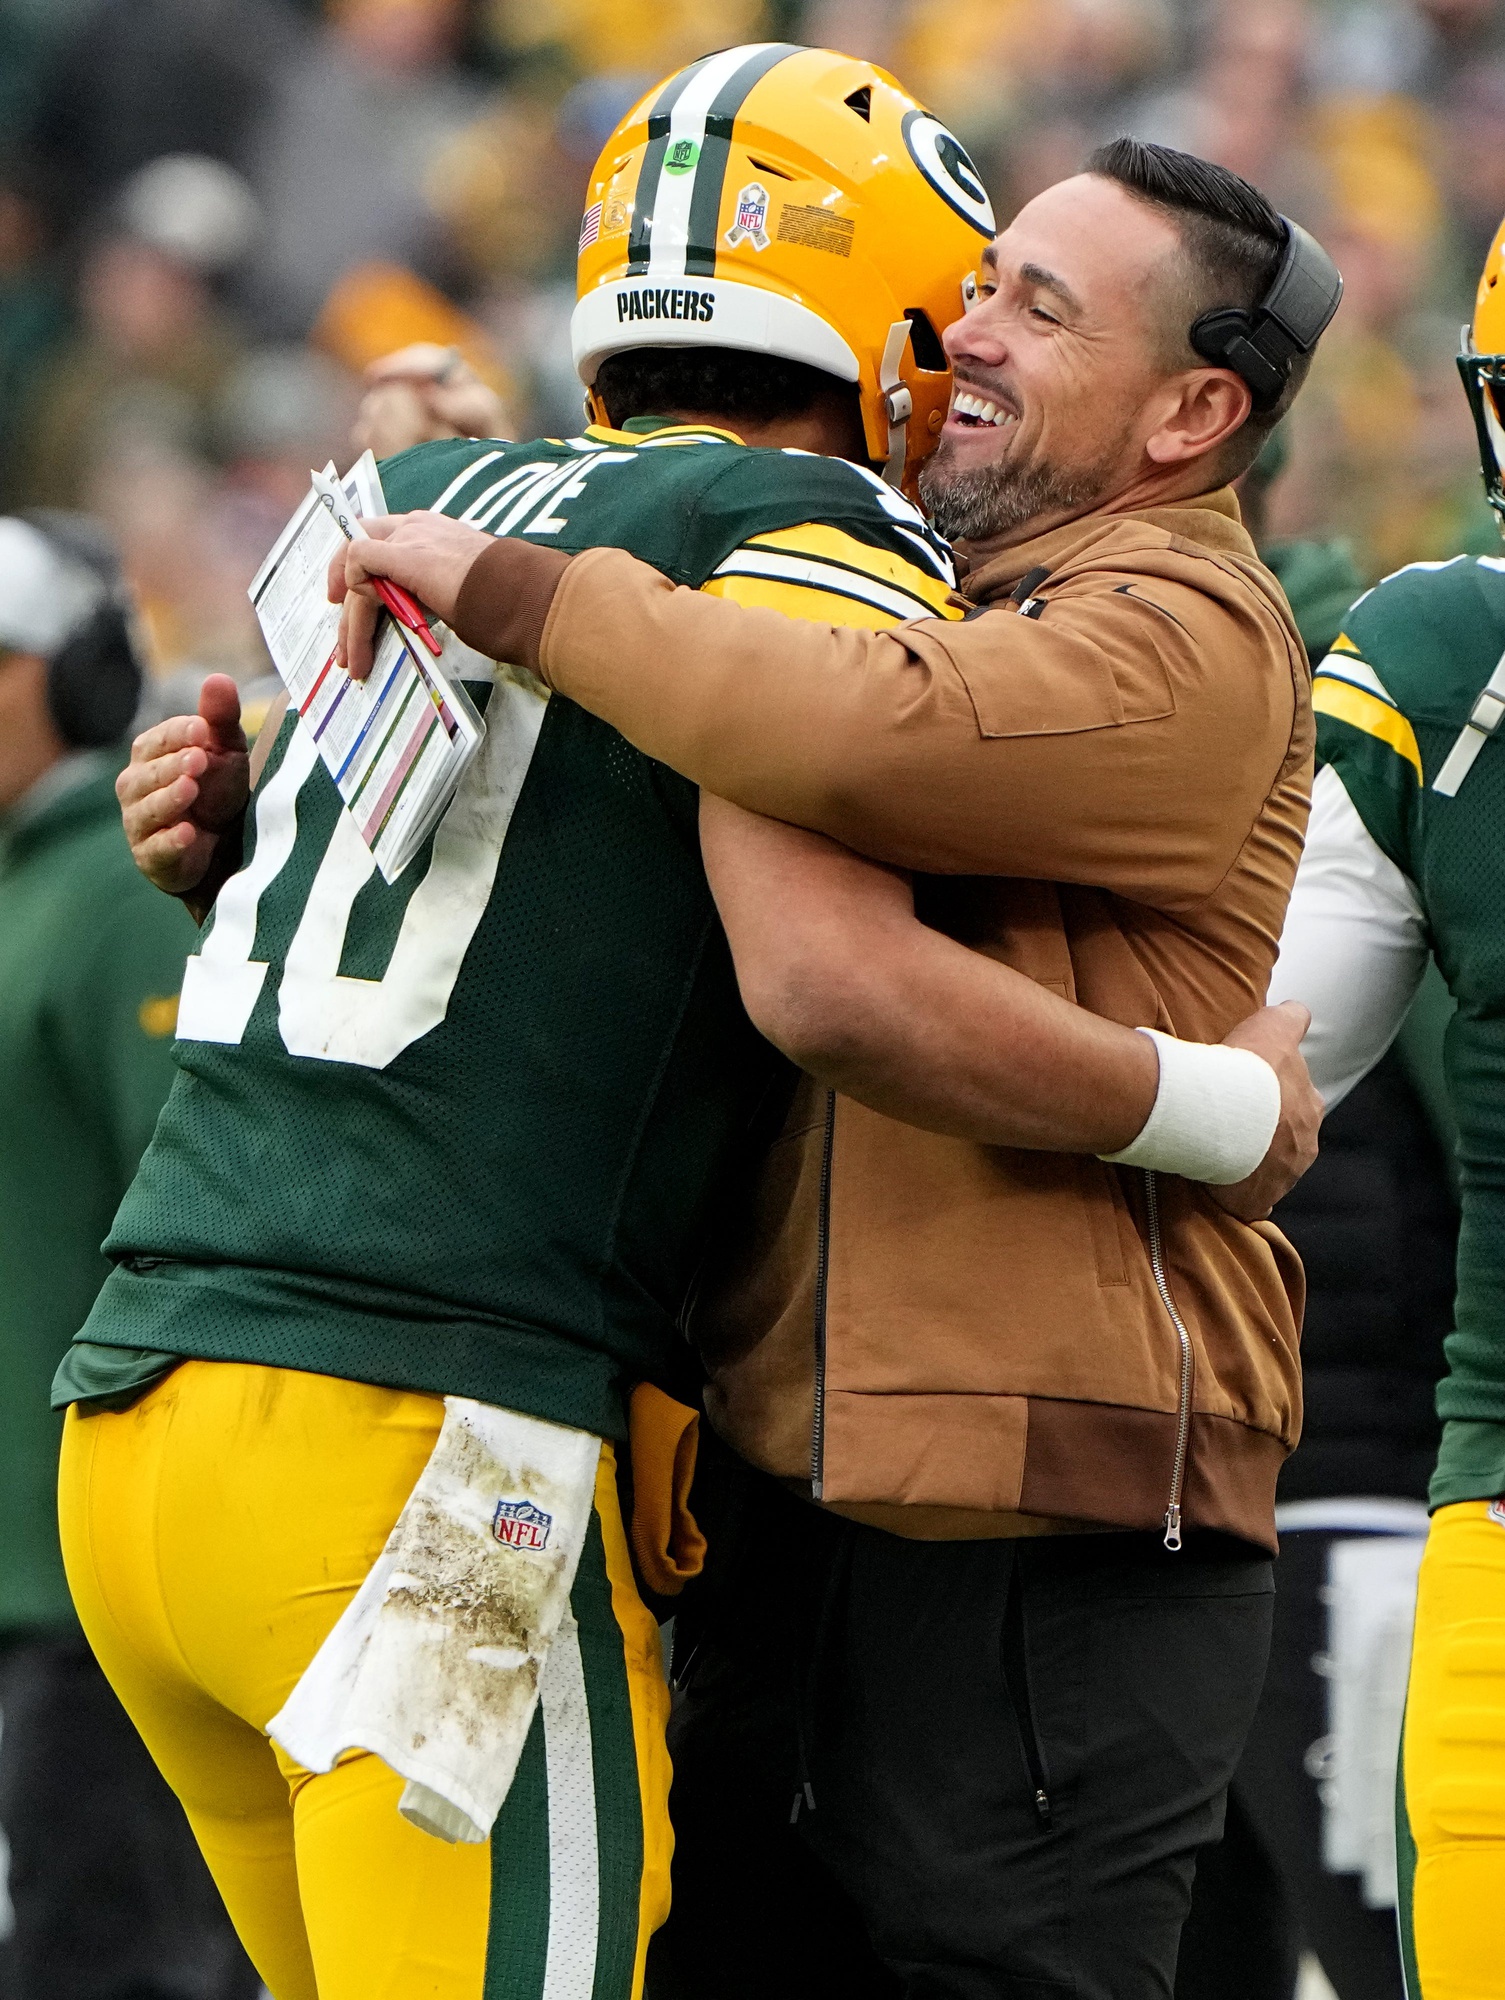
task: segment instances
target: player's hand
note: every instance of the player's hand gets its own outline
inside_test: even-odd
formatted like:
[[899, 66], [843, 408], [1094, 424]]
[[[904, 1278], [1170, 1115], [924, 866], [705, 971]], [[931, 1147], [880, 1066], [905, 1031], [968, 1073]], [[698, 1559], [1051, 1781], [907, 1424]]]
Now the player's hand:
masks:
[[1287, 1001], [1275, 1007], [1267, 1007], [1242, 1021], [1224, 1039], [1224, 1045], [1248, 1049], [1262, 1057], [1275, 1070], [1282, 1091], [1280, 1120], [1265, 1159], [1251, 1176], [1240, 1182], [1209, 1189], [1221, 1206], [1244, 1221], [1262, 1220], [1310, 1167], [1318, 1151], [1318, 1132], [1324, 1112], [1323, 1101], [1313, 1085], [1299, 1046], [1311, 1020], [1309, 1009], [1296, 1001]]
[[466, 363], [455, 348], [422, 341], [374, 361], [365, 371], [366, 388], [351, 435], [357, 450], [370, 448], [379, 459], [424, 442], [457, 437], [500, 437], [509, 434], [509, 413], [501, 396]]
[[446, 622], [452, 622], [462, 583], [476, 557], [494, 543], [492, 535], [428, 510], [362, 520], [364, 536], [351, 542], [331, 561], [328, 578], [328, 599], [344, 605], [335, 658], [356, 680], [368, 677], [374, 660], [373, 637], [383, 607], [370, 579], [381, 576], [402, 585], [427, 609]]
[[131, 759], [115, 783], [126, 836], [138, 868], [159, 888], [176, 897], [190, 894], [208, 875], [223, 836], [238, 825], [250, 795], [248, 743], [240, 724], [240, 701], [236, 682], [224, 673], [207, 677], [200, 692], [198, 714], [173, 717], [145, 731], [133, 741]]

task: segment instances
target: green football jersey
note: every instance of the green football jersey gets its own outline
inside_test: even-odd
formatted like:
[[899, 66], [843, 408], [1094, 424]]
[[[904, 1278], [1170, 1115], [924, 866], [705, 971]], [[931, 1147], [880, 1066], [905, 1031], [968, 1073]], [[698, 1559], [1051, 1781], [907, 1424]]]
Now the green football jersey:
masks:
[[[683, 1389], [687, 1352], [678, 1326], [717, 1203], [740, 1182], [781, 1109], [793, 1074], [747, 1021], [699, 856], [696, 790], [576, 706], [503, 667], [474, 691], [488, 724], [482, 749], [429, 844], [391, 886], [376, 871], [302, 722], [284, 719], [248, 815], [244, 867], [223, 889], [185, 981], [175, 1053], [180, 1075], [105, 1247], [117, 1266], [81, 1336], [82, 1342], [277, 1365], [480, 1399], [608, 1434], [623, 1430], [622, 1392], [640, 1378]], [[619, 545], [685, 583], [838, 623], [882, 624], [944, 610], [952, 578], [947, 551], [903, 498], [848, 463], [743, 446], [726, 433], [643, 423], [641, 429], [525, 444], [460, 441], [418, 447], [381, 468], [389, 507], [438, 509], [496, 534], [533, 536], [568, 551]]]
[[1494, 735], [1505, 708], [1505, 558], [1460, 556], [1447, 563], [1413, 564], [1360, 598], [1314, 678], [1319, 761], [1333, 766], [1372, 838], [1416, 888], [1439, 967], [1457, 1004], [1443, 1048], [1448, 1088], [1457, 1123], [1461, 1213], [1455, 1329], [1445, 1345], [1450, 1369], [1437, 1394], [1446, 1431], [1431, 1494], [1433, 1505], [1505, 1493], [1505, 1126], [1505, 742]]

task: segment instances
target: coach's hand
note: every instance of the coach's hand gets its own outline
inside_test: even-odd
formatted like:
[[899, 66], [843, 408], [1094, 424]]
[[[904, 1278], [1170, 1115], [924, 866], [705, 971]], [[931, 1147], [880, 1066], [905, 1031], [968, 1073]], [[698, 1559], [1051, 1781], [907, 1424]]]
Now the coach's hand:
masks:
[[137, 866], [160, 890], [186, 898], [207, 881], [227, 834], [237, 833], [249, 796], [249, 758], [246, 738], [240, 724], [240, 699], [235, 681], [225, 674], [213, 674], [202, 683], [197, 714], [177, 716], [144, 731], [133, 743], [131, 759], [115, 783], [126, 835]]
[[1262, 1220], [1308, 1169], [1317, 1156], [1319, 1128], [1324, 1114], [1324, 1104], [1312, 1082], [1299, 1046], [1311, 1022], [1310, 1010], [1298, 1002], [1290, 1001], [1262, 1009], [1239, 1024], [1224, 1039], [1224, 1045], [1248, 1049], [1262, 1057], [1276, 1072], [1281, 1092], [1281, 1117], [1264, 1162], [1242, 1182], [1209, 1189], [1223, 1208], [1245, 1221]]
[[378, 576], [402, 585], [428, 610], [447, 623], [452, 623], [461, 586], [476, 557], [494, 544], [492, 536], [441, 514], [417, 512], [363, 519], [364, 536], [353, 541], [331, 561], [328, 578], [328, 599], [344, 605], [335, 659], [357, 680], [367, 678], [374, 663], [373, 636], [383, 608], [370, 580]]

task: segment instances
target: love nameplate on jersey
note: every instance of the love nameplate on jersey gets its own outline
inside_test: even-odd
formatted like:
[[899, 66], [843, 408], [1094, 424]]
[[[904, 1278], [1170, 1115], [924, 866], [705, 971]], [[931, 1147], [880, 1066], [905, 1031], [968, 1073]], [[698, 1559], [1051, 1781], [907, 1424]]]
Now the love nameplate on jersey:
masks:
[[[371, 675], [355, 682], [333, 659], [340, 609], [327, 601], [326, 581], [329, 562], [344, 545], [344, 537], [312, 490], [289, 522], [249, 588], [269, 651], [302, 725], [310, 731], [347, 810], [385, 880], [395, 882], [432, 832], [482, 741], [486, 726], [461, 685], [470, 652], [440, 626], [443, 649], [437, 660], [418, 648], [390, 617], [382, 621]], [[374, 459], [368, 450], [339, 484], [360, 517], [385, 513], [386, 505]]]

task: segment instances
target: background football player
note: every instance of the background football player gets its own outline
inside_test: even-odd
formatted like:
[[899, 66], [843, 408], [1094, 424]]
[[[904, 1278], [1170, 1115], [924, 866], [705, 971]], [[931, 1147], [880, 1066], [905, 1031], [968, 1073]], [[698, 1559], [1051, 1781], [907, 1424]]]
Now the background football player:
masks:
[[[1458, 1006], [1446, 1038], [1446, 1076], [1459, 1131], [1461, 1219], [1455, 1316], [1438, 1403], [1444, 1435], [1429, 1494], [1433, 1517], [1421, 1571], [1403, 1754], [1399, 1821], [1402, 1933], [1411, 1993], [1485, 2000], [1505, 1993], [1505, 1484], [1505, 931], [1505, 757], [1493, 739], [1505, 709], [1505, 558], [1465, 556], [1407, 566], [1359, 599], [1315, 676], [1319, 766], [1310, 827], [1270, 997], [1298, 996], [1314, 1010], [1306, 1047], [1315, 1082], [1333, 1104], [1378, 1060], [1395, 1036], [1432, 954]], [[1505, 526], [1501, 457], [1505, 437], [1505, 227], [1490, 249], [1459, 363], [1478, 429], [1487, 496]]]

